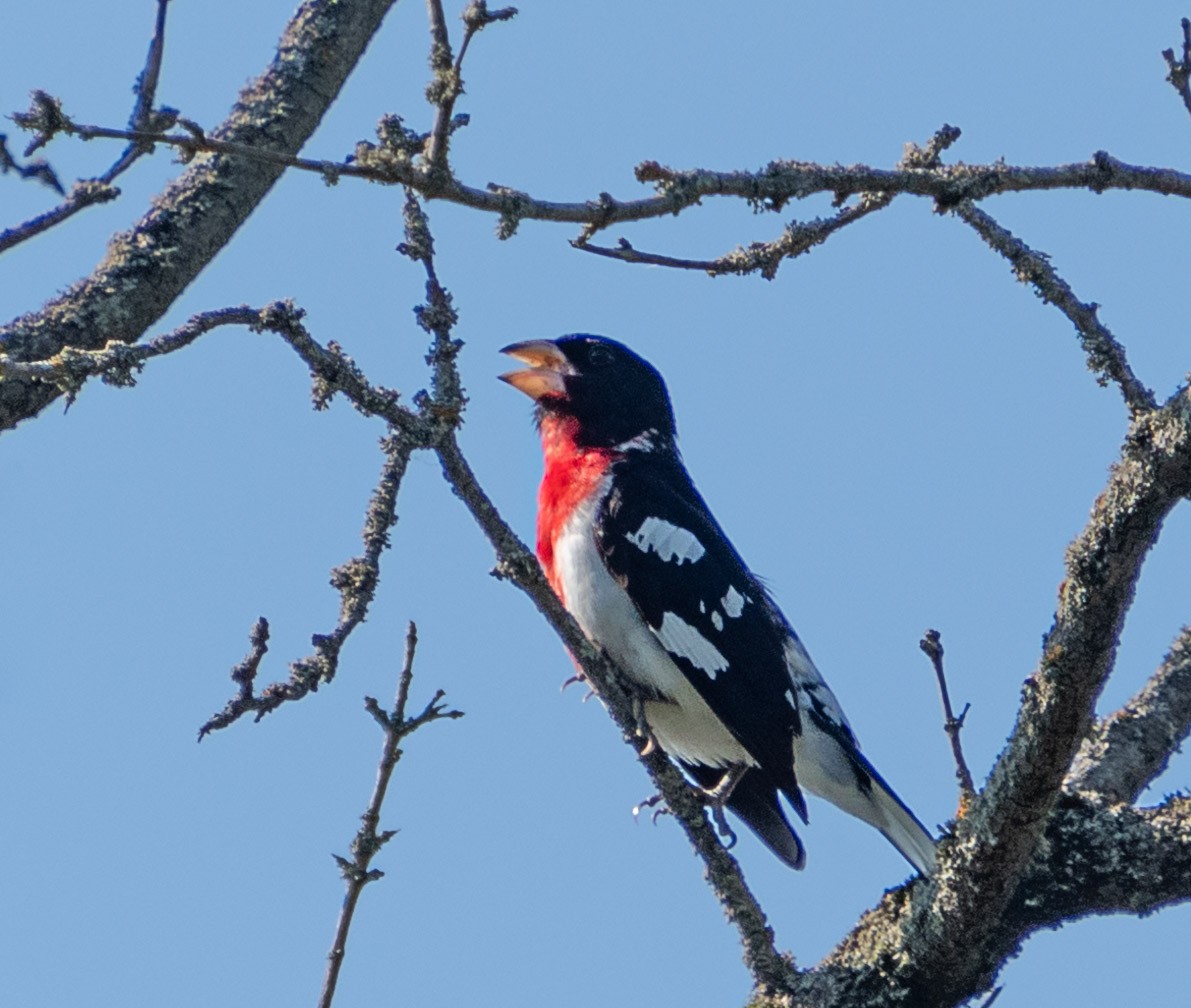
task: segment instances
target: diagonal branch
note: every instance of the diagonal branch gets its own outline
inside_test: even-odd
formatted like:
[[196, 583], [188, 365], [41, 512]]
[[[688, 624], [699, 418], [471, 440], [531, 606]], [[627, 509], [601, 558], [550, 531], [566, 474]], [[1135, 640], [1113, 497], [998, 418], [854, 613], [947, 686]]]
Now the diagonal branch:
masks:
[[792, 963], [775, 950], [773, 933], [763, 911], [745, 882], [737, 862], [719, 841], [707, 819], [704, 804], [697, 799], [677, 769], [659, 749], [643, 753], [639, 719], [629, 694], [622, 686], [623, 676], [602, 652], [593, 647], [551, 589], [535, 557], [509, 527], [481, 487], [452, 435], [436, 447], [445, 478], [455, 494], [462, 500], [494, 548], [497, 557], [496, 576], [510, 581], [526, 594], [562, 640], [598, 694], [626, 742], [631, 745], [705, 865], [706, 875], [724, 911], [740, 933], [745, 961], [761, 994], [787, 990], [793, 976]]
[[[67, 346], [92, 350], [110, 340], [135, 343], [226, 243], [283, 172], [281, 165], [254, 158], [213, 157], [199, 158], [161, 194], [131, 231], [114, 236], [102, 263], [89, 276], [37, 312], [0, 327], [0, 336], [10, 357], [21, 360], [46, 360]], [[352, 3], [308, 0], [297, 11], [280, 39], [276, 56], [264, 73], [247, 87], [229, 118], [214, 132], [217, 139], [282, 155], [294, 155], [310, 136], [378, 28], [393, 0], [358, 0]], [[0, 431], [35, 415], [60, 394], [56, 387], [34, 380], [15, 378], [0, 383]], [[138, 134], [133, 138], [154, 142], [155, 133]]]
[[987, 244], [1009, 261], [1018, 279], [1033, 286], [1038, 296], [1045, 302], [1054, 304], [1074, 325], [1088, 360], [1088, 366], [1102, 386], [1112, 380], [1118, 384], [1126, 404], [1133, 415], [1156, 407], [1153, 393], [1138, 380], [1127, 361], [1125, 349], [1097, 318], [1098, 304], [1081, 302], [1065, 281], [1057, 274], [1046, 255], [1035, 251], [1000, 225], [989, 215], [966, 200], [954, 208], [954, 213], [973, 228]]
[[[998, 924], [1027, 873], [1031, 860], [1045, 850], [1043, 838], [1076, 751], [1091, 726], [1093, 706], [1113, 664], [1120, 632], [1146, 554], [1155, 541], [1167, 514], [1191, 489], [1191, 400], [1182, 390], [1159, 409], [1135, 418], [1120, 457], [1081, 534], [1069, 547], [1054, 625], [1046, 636], [1040, 665], [1026, 684], [1016, 726], [984, 789], [942, 852], [940, 871], [925, 895], [892, 896], [881, 911], [864, 920], [830, 961], [853, 970], [851, 982], [871, 992], [874, 987], [906, 991], [909, 1001], [921, 1006], [950, 1005], [989, 987], [1006, 954]], [[898, 968], [873, 974], [872, 962], [900, 962]]]
[[1191, 625], [1182, 629], [1162, 663], [1143, 688], [1120, 709], [1094, 726], [1074, 763], [1066, 785], [1072, 791], [1092, 793], [1109, 802], [1133, 803], [1148, 784], [1164, 771], [1171, 756], [1191, 730]]

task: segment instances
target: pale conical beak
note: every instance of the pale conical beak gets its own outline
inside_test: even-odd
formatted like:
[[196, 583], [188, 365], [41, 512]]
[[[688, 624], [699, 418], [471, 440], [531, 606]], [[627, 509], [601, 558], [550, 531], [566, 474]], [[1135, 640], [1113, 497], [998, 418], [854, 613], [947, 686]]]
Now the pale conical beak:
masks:
[[505, 346], [500, 352], [529, 365], [529, 369], [512, 371], [501, 374], [500, 378], [536, 401], [549, 397], [566, 397], [564, 377], [573, 373], [573, 366], [553, 341], [543, 340], [530, 340]]

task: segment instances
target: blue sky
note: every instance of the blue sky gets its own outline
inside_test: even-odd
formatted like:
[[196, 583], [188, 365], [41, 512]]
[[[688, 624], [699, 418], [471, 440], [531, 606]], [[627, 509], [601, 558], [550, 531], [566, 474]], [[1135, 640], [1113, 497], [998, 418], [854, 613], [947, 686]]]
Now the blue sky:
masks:
[[[401, 831], [376, 862], [388, 875], [364, 894], [336, 1003], [487, 1004], [740, 1004], [749, 986], [736, 944], [676, 826], [631, 819], [650, 785], [598, 705], [557, 690], [571, 665], [528, 601], [488, 576], [491, 552], [426, 455], [411, 464], [380, 594], [332, 685], [256, 725], [240, 724], [196, 746], [195, 729], [226, 701], [254, 619], [268, 615], [274, 635], [262, 679], [280, 678], [338, 612], [327, 571], [355, 553], [382, 432], [341, 403], [314, 414], [303, 365], [277, 338], [224, 329], [149, 367], [134, 391], [89, 385], [66, 415], [59, 405], [0, 438], [4, 732], [0, 987], [14, 1006], [313, 1002], [342, 892], [331, 853], [345, 851], [369, 795], [381, 740], [361, 700], [392, 697], [407, 620], [421, 628], [413, 703], [441, 687], [467, 717], [416, 734], [396, 774], [384, 825]], [[572, 251], [573, 228], [529, 223], [502, 244], [489, 217], [431, 203], [441, 279], [457, 299], [470, 408], [461, 443], [503, 514], [529, 538], [540, 463], [526, 400], [495, 380], [505, 343], [575, 331], [600, 332], [632, 344], [668, 377], [688, 466], [743, 555], [768, 582], [842, 701], [870, 757], [927, 824], [948, 820], [957, 800], [933, 679], [916, 643], [928, 625], [942, 630], [954, 698], [972, 704], [964, 742], [978, 778], [1000, 751], [1052, 615], [1065, 545], [1081, 527], [1126, 429], [1119, 393], [1095, 386], [1068, 321], [1022, 286], [962, 223], [905, 197], [764, 281], [629, 266]], [[598, 6], [532, 3], [473, 43], [453, 162], [465, 182], [507, 184], [553, 200], [644, 195], [631, 170], [645, 158], [680, 167], [755, 168], [777, 157], [888, 166], [946, 121], [965, 131], [949, 158], [1045, 165], [1086, 159], [1099, 148], [1132, 163], [1185, 167], [1191, 150], [1191, 120], [1166, 81], [1160, 50], [1178, 44], [1185, 5], [1092, 3], [960, 5], [609, 3]], [[337, 339], [377, 381], [411, 394], [426, 383], [424, 334], [413, 324], [423, 276], [392, 249], [401, 238], [399, 190], [289, 175], [159, 325], [163, 332], [201, 310], [294, 297], [318, 340]], [[1136, 372], [1164, 398], [1187, 372], [1185, 207], [1149, 194], [1048, 193], [998, 198], [984, 208], [1043, 252], [1126, 345]], [[154, 3], [104, 5], [45, 0], [3, 10], [0, 110], [22, 110], [34, 86], [58, 94], [77, 121], [123, 125], [152, 24]], [[1000, 1006], [1184, 1005], [1186, 987], [1169, 965], [1186, 947], [1187, 907], [1148, 918], [1086, 921], [1034, 937], [1004, 973]], [[785, 948], [812, 964], [907, 868], [877, 833], [814, 802], [805, 873], [789, 872], [743, 832], [737, 853]], [[174, 1], [159, 100], [210, 127], [270, 57], [290, 4]], [[123, 196], [6, 255], [0, 267], [0, 316], [29, 311], [95, 266], [111, 231], [130, 225], [178, 166], [163, 152], [122, 179]], [[387, 112], [427, 125], [424, 8], [399, 4], [306, 153], [339, 159]], [[1189, 615], [1185, 574], [1191, 519], [1177, 510], [1147, 565], [1102, 710], [1112, 710], [1145, 680]], [[829, 209], [824, 198], [759, 217], [738, 201], [712, 201], [680, 217], [610, 232], [650, 251], [708, 258]], [[103, 172], [116, 147], [58, 141], [47, 152], [65, 181]], [[0, 221], [12, 224], [54, 204], [48, 189], [0, 176]], [[1156, 785], [1155, 796], [1189, 785], [1186, 755]]]

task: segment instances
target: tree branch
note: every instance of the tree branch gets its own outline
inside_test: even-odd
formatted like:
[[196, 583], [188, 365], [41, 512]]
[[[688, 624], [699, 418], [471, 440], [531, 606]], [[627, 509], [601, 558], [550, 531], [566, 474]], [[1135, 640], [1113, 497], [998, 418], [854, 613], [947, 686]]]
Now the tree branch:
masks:
[[1191, 626], [1183, 628], [1159, 667], [1143, 688], [1120, 709], [1095, 725], [1080, 750], [1067, 781], [1068, 790], [1090, 793], [1102, 800], [1132, 804], [1147, 785], [1164, 771], [1171, 756], [1191, 730]]
[[1000, 225], [989, 215], [969, 202], [964, 202], [954, 208], [954, 213], [973, 228], [988, 245], [1009, 261], [1018, 279], [1033, 286], [1037, 294], [1044, 302], [1054, 304], [1074, 325], [1088, 359], [1088, 368], [1095, 374], [1100, 385], [1105, 387], [1110, 379], [1118, 384], [1127, 406], [1133, 415], [1156, 407], [1153, 393], [1138, 380], [1129, 366], [1124, 348], [1097, 318], [1098, 304], [1081, 302], [1051, 265], [1047, 255], [1035, 251]]
[[1162, 54], [1168, 66], [1168, 74], [1167, 79], [1182, 99], [1187, 110], [1191, 114], [1191, 87], [1188, 82], [1191, 78], [1191, 20], [1183, 18], [1181, 22], [1183, 37], [1181, 59], [1176, 60], [1173, 48], [1164, 50]]
[[[41, 309], [0, 328], [0, 339], [10, 357], [19, 360], [46, 360], [67, 346], [92, 350], [109, 341], [134, 343], [161, 315], [231, 237], [281, 174], [282, 166], [254, 158], [214, 157], [197, 158], [187, 171], [167, 187], [131, 231], [113, 237], [103, 261], [92, 274]], [[286, 28], [271, 66], [241, 94], [239, 103], [214, 135], [220, 140], [281, 155], [292, 155], [305, 143], [378, 28], [393, 0], [361, 0], [348, 4], [322, 0], [306, 0]], [[60, 393], [56, 387], [34, 380], [15, 378], [0, 383], [0, 431], [9, 428], [39, 412]], [[130, 139], [152, 142], [157, 133], [130, 132]]]
[[[315, 634], [312, 639], [315, 650], [312, 655], [291, 663], [289, 681], [272, 683], [256, 695], [252, 688], [252, 679], [236, 675], [243, 664], [233, 671], [232, 677], [240, 686], [239, 693], [199, 729], [200, 740], [211, 732], [228, 726], [250, 712], [256, 722], [285, 702], [300, 699], [333, 679], [337, 671], [341, 648], [354, 629], [363, 621], [374, 598], [380, 574], [380, 556], [389, 547], [389, 530], [396, 522], [397, 495], [410, 457], [416, 446], [400, 432], [392, 431], [380, 444], [386, 457], [378, 484], [368, 506], [363, 534], [364, 552], [332, 571], [331, 583], [340, 593], [340, 617], [335, 629], [329, 634]], [[254, 653], [253, 677], [261, 656]]]
[[960, 735], [968, 709], [967, 705], [957, 718], [953, 711], [943, 665], [943, 649], [939, 632], [929, 628], [919, 643], [920, 648], [928, 657], [935, 672], [945, 717], [944, 728], [950, 741], [956, 766], [956, 775], [960, 788], [959, 815], [964, 815], [976, 795], [972, 776], [963, 753]]
[[372, 859], [396, 833], [395, 829], [377, 832], [382, 808], [393, 771], [402, 755], [401, 741], [422, 726], [436, 720], [462, 718], [462, 712], [445, 708], [441, 703], [444, 693], [439, 689], [419, 715], [407, 719], [405, 711], [413, 675], [412, 669], [418, 633], [412, 620], [408, 627], [403, 667], [399, 677], [394, 707], [391, 713], [384, 712], [373, 697], [365, 697], [365, 707], [383, 729], [385, 737], [373, 792], [367, 808], [361, 818], [361, 826], [350, 845], [351, 860], [334, 854], [345, 882], [346, 891], [330, 953], [322, 991], [318, 1004], [320, 1008], [331, 1008], [355, 910], [365, 885], [383, 877], [384, 872], [371, 868]]
[[896, 994], [923, 1008], [953, 1005], [988, 988], [1013, 944], [1007, 946], [999, 924], [1025, 880], [1031, 860], [1045, 853], [1056, 801], [1076, 750], [1090, 728], [1094, 703], [1112, 666], [1121, 628], [1146, 554], [1155, 541], [1165, 516], [1191, 489], [1191, 399], [1183, 389], [1160, 408], [1134, 419], [1120, 457], [1082, 533], [1070, 546], [1054, 625], [1046, 637], [1039, 667], [1026, 683], [1016, 727], [984, 790], [957, 827], [954, 839], [942, 845], [939, 871], [926, 892], [891, 893], [828, 960], [829, 965], [848, 969], [814, 982], [831, 984], [837, 995], [844, 976], [850, 996], [870, 998], [872, 1004], [887, 1004]]

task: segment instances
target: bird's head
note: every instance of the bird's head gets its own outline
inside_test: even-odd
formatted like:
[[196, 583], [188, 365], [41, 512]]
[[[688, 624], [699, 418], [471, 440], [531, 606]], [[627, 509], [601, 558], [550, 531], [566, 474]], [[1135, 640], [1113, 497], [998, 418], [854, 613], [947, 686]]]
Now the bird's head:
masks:
[[554, 340], [531, 340], [506, 346], [502, 351], [530, 368], [508, 372], [499, 377], [532, 398], [537, 404], [539, 420], [555, 416], [573, 421], [575, 442], [583, 447], [612, 448], [640, 441], [642, 446], [671, 442], [675, 434], [675, 422], [664, 380], [654, 367], [621, 343], [600, 336], [573, 334]]

